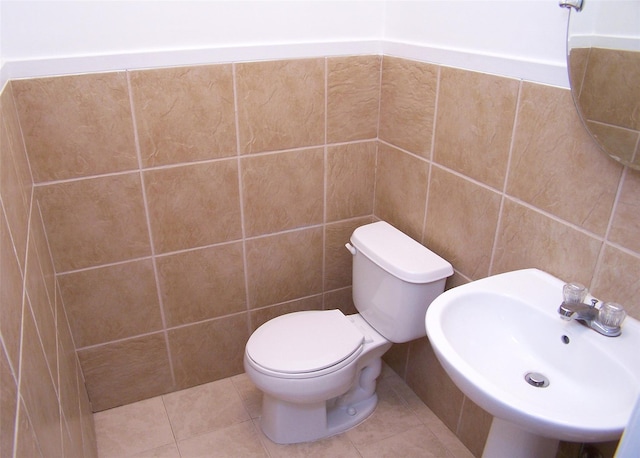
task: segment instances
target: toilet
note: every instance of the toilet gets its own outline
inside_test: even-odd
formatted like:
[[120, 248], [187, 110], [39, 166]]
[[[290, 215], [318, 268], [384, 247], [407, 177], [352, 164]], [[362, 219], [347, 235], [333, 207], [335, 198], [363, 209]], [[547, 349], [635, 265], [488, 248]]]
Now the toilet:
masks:
[[355, 230], [346, 246], [353, 255], [353, 301], [359, 313], [346, 316], [340, 310], [304, 311], [282, 315], [262, 324], [250, 337], [245, 347], [244, 366], [247, 375], [263, 393], [262, 411], [260, 426], [266, 436], [276, 443], [285, 444], [313, 441], [340, 433], [362, 422], [373, 412], [377, 404], [376, 380], [381, 371], [383, 354], [395, 343], [403, 343], [426, 335], [425, 317], [428, 306], [444, 290], [446, 278], [453, 274], [452, 265], [386, 222], [380, 221], [359, 227]]

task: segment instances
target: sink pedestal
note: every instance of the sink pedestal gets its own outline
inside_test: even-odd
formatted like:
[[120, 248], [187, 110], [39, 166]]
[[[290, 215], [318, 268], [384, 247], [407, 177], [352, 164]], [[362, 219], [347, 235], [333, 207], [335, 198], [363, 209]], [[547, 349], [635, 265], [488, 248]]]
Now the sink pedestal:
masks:
[[489, 434], [483, 452], [482, 458], [555, 458], [560, 440], [543, 437], [526, 431], [510, 422], [494, 417], [491, 426]]

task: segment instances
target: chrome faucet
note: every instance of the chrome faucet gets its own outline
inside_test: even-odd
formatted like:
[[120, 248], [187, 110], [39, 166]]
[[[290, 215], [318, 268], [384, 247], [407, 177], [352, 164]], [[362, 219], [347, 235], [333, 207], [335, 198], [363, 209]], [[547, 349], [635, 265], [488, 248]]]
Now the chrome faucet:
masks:
[[590, 305], [583, 302], [586, 297], [587, 292], [585, 287], [579, 284], [574, 283], [566, 284], [563, 291], [564, 295], [564, 300], [558, 308], [558, 312], [561, 318], [568, 321], [575, 320], [605, 336], [612, 337], [621, 335], [621, 325], [626, 315], [622, 306], [616, 303], [610, 302], [606, 302], [597, 307], [598, 299], [592, 299]]
[[590, 323], [597, 319], [599, 310], [596, 307], [597, 300], [593, 298], [591, 306], [584, 303], [572, 302], [562, 302], [558, 310], [561, 318], [568, 321], [574, 319], [581, 322]]

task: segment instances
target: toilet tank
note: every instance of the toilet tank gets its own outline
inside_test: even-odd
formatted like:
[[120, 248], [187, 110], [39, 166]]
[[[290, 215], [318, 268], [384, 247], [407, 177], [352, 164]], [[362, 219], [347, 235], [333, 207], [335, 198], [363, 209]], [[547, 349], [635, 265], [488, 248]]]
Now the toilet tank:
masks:
[[384, 337], [393, 342], [398, 343], [406, 342], [426, 335], [425, 317], [428, 306], [444, 290], [446, 279], [454, 273], [451, 264], [391, 225], [382, 221], [358, 227], [351, 236], [353, 260], [353, 301], [361, 316]]

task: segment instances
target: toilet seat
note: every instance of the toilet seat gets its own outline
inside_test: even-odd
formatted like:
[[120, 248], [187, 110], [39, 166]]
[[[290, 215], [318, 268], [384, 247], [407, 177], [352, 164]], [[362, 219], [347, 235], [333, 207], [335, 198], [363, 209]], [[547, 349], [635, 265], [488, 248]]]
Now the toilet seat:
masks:
[[319, 375], [337, 370], [357, 356], [362, 350], [365, 335], [339, 310], [329, 310], [327, 311], [309, 311], [297, 312], [279, 316], [265, 323], [252, 334], [246, 346], [247, 355], [259, 370], [283, 377], [296, 377], [313, 375]]

